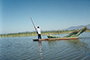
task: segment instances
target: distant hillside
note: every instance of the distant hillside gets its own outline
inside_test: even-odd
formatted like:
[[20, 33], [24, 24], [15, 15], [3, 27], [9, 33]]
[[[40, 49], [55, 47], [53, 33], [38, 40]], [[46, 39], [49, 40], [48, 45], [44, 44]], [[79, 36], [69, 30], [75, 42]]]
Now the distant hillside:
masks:
[[90, 24], [89, 24], [87, 26], [90, 30]]
[[88, 29], [90, 29], [90, 24], [86, 25], [82, 25], [78, 26], [72, 26], [64, 30], [75, 30], [73, 29], [77, 30], [75, 29], [80, 29], [84, 27], [85, 26], [87, 26]]

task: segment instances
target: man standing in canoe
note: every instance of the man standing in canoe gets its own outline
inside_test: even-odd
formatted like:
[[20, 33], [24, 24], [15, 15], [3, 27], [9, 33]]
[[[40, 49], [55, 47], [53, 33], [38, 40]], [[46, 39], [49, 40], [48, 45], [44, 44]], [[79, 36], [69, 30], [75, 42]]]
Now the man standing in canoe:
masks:
[[37, 30], [38, 38], [39, 39], [41, 39], [41, 31], [39, 27], [39, 25], [36, 30]]
[[31, 17], [30, 18], [35, 29], [38, 35], [38, 39], [41, 39], [41, 31], [38, 25], [37, 30], [36, 28]]

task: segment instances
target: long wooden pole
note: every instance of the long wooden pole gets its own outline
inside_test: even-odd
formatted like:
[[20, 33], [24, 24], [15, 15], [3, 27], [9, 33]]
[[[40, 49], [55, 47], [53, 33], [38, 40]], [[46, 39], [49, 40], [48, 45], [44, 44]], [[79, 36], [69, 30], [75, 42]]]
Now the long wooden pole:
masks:
[[30, 18], [35, 29], [37, 32], [37, 30], [31, 17]]

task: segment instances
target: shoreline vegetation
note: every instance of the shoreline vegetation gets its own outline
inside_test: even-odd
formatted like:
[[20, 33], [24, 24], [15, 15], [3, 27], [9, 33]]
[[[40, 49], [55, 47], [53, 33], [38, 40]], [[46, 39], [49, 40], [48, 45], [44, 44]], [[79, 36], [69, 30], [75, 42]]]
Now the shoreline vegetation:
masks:
[[[16, 33], [4, 34], [0, 34], [0, 37], [16, 37], [29, 36], [37, 36], [37, 33], [35, 32], [19, 32], [21, 33]], [[75, 30], [55, 30], [53, 31], [42, 31], [42, 34], [40, 35], [44, 35], [55, 34], [59, 34], [70, 33], [74, 31], [77, 31]], [[84, 32], [90, 32], [90, 29], [88, 29]]]

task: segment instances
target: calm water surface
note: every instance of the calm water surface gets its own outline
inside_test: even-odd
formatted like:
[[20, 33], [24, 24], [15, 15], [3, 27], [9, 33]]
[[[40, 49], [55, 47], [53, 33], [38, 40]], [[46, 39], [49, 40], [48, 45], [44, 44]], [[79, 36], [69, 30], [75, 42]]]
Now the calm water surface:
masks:
[[[67, 40], [51, 41], [45, 41], [39, 42], [41, 41], [33, 41], [33, 38], [37, 38], [37, 36], [23, 37], [14, 37], [0, 38], [0, 60], [90, 60], [90, 32], [85, 32], [87, 33], [83, 33], [80, 35], [78, 40]], [[60, 36], [62, 37], [68, 34], [60, 34], [56, 36]], [[47, 38], [47, 36], [45, 35], [43, 36], [41, 37], [43, 38]]]

